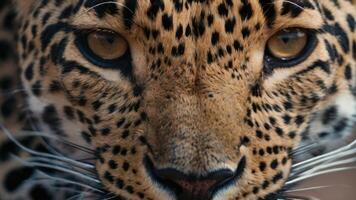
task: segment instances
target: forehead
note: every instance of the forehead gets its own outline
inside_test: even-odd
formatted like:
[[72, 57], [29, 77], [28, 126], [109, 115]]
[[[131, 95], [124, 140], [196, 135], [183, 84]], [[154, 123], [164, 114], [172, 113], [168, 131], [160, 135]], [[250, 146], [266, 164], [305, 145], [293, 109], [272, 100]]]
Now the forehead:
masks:
[[[147, 26], [151, 28], [155, 27], [170, 30], [180, 24], [191, 24], [197, 28], [204, 29], [206, 24], [212, 24], [215, 20], [224, 24], [227, 29], [232, 29], [235, 24], [242, 25], [246, 23], [260, 23], [260, 25], [266, 25], [271, 28], [274, 25], [278, 24], [278, 18], [281, 16], [296, 19], [302, 17], [307, 13], [309, 18], [316, 14], [315, 3], [310, 0], [216, 0], [117, 0], [113, 1], [109, 0], [88, 0], [83, 3], [82, 9], [79, 12], [81, 16], [86, 16], [87, 18], [81, 17], [74, 22], [80, 24], [86, 23], [90, 25], [94, 23], [101, 25], [113, 24], [122, 28], [131, 29], [133, 25], [142, 27]], [[226, 30], [229, 32], [234, 30]]]

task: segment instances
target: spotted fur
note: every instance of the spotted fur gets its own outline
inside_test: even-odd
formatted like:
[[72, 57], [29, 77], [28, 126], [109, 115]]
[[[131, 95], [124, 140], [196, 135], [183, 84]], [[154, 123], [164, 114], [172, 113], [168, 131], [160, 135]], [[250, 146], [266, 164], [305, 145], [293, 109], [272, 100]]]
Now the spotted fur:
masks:
[[[66, 191], [51, 195], [57, 189], [51, 184], [34, 184], [43, 170], [48, 174], [92, 186], [101, 192], [77, 186], [86, 199], [233, 199], [264, 200], [282, 198], [279, 192], [284, 186], [289, 176], [293, 159], [301, 160], [322, 154], [343, 145], [352, 132], [356, 113], [356, 41], [355, 8], [349, 0], [265, 0], [199, 0], [141, 0], [62, 0], [25, 1], [15, 0], [11, 3], [6, 1], [0, 3], [2, 26], [0, 30], [0, 97], [2, 130], [6, 133], [11, 132], [20, 142], [32, 148], [51, 153], [60, 151], [62, 156], [80, 160], [89, 154], [91, 158], [87, 166], [95, 165], [92, 179], [82, 179], [62, 172], [58, 175], [54, 166], [34, 168], [18, 164], [18, 160], [10, 156], [9, 151], [24, 159], [31, 158], [26, 150], [13, 144], [2, 133], [0, 146], [1, 152], [0, 197], [7, 199], [63, 199], [74, 194]], [[75, 42], [78, 31], [95, 28], [114, 29], [129, 42], [132, 61], [128, 65], [105, 68], [94, 65], [81, 54]], [[313, 30], [317, 36], [318, 45], [303, 62], [291, 67], [269, 67], [264, 61], [263, 56], [268, 38], [279, 30], [287, 27], [299, 27]], [[203, 190], [208, 181], [204, 181], [211, 173], [222, 170], [233, 171], [236, 177], [203, 195], [186, 195], [183, 191], [186, 184]], [[183, 178], [178, 181], [181, 188], [174, 186], [155, 173], [157, 169], [173, 169], [180, 172]], [[317, 147], [295, 157], [292, 151], [299, 146], [306, 146], [317, 142]], [[29, 137], [26, 131], [42, 132], [45, 140]], [[48, 134], [59, 139], [48, 139]], [[80, 169], [79, 173], [85, 174], [86, 170]]]

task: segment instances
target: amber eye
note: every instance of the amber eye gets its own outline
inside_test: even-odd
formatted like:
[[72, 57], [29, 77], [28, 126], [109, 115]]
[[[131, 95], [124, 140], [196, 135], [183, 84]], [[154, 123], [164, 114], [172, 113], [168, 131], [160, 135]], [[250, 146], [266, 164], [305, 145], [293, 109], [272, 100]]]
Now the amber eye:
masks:
[[316, 31], [306, 29], [298, 28], [288, 28], [280, 31], [273, 35], [267, 42], [265, 54], [264, 59], [265, 63], [264, 68], [264, 72], [268, 74], [273, 73], [273, 69], [278, 68], [282, 68], [295, 66], [304, 61], [308, 58], [317, 46], [318, 40]]
[[103, 30], [94, 30], [86, 31], [88, 30], [81, 31], [76, 34], [76, 44], [78, 48], [85, 58], [89, 60], [92, 63], [100, 67], [107, 68], [117, 68], [123, 71], [131, 67], [131, 61], [132, 61], [128, 42], [120, 35], [113, 31], [109, 30]]
[[125, 39], [118, 35], [114, 33], [105, 31], [100, 31], [98, 32], [93, 32], [88, 35], [87, 40], [88, 46], [92, 52], [103, 59], [108, 60], [113, 60], [121, 57], [125, 54], [128, 49], [128, 45]]
[[269, 50], [270, 54], [276, 58], [284, 60], [289, 60], [294, 58], [300, 54], [305, 48], [307, 44], [308, 40], [308, 34], [304, 31], [300, 29], [285, 29], [281, 31], [280, 31], [276, 34], [270, 38], [267, 44], [268, 52]]

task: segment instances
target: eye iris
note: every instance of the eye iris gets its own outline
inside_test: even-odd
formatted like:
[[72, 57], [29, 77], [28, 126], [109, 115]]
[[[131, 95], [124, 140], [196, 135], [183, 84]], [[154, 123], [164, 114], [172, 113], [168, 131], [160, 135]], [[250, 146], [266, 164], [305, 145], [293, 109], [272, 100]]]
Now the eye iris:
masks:
[[87, 38], [88, 47], [90, 48], [93, 53], [105, 60], [111, 60], [119, 58], [123, 56], [128, 49], [128, 45], [126, 41], [121, 37], [116, 34], [112, 33], [108, 33], [94, 32], [95, 33], [90, 33]]
[[307, 44], [308, 40], [308, 35], [303, 31], [296, 29], [286, 29], [281, 31], [272, 37], [268, 42], [268, 48], [270, 52], [274, 57], [285, 60], [288, 60], [293, 58], [300, 54]]

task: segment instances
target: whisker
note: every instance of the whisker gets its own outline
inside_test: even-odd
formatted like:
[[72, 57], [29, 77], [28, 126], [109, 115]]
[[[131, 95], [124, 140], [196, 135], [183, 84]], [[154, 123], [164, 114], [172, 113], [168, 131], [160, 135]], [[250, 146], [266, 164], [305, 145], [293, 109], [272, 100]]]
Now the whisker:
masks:
[[285, 185], [291, 185], [304, 180], [312, 178], [318, 176], [326, 174], [340, 172], [345, 171], [352, 170], [356, 169], [356, 167], [341, 167], [339, 168], [338, 168], [327, 170], [322, 171], [307, 175], [299, 177], [289, 181], [287, 181]]
[[[343, 162], [346, 160], [341, 160], [341, 158], [347, 157], [352, 155], [356, 153], [356, 148], [355, 150], [351, 150], [341, 153], [338, 155], [327, 157], [323, 158], [322, 160], [318, 160], [300, 167], [296, 168], [292, 168], [291, 176], [300, 174], [312, 169], [315, 168], [324, 166], [329, 163], [333, 161], [340, 160], [337, 162]], [[323, 164], [325, 164], [324, 165], [320, 165]], [[350, 162], [352, 161], [347, 161]]]
[[94, 177], [87, 175], [81, 173], [68, 168], [63, 167], [56, 165], [47, 164], [36, 162], [28, 162], [16, 156], [13, 156], [14, 158], [23, 164], [30, 167], [35, 167], [46, 168], [55, 170], [63, 172], [74, 175], [80, 178], [96, 183], [100, 184], [102, 182], [99, 180]]
[[340, 160], [342, 161], [334, 162], [329, 164], [323, 165], [318, 166], [312, 169], [302, 173], [301, 175], [306, 175], [311, 174], [319, 170], [322, 170], [330, 168], [335, 167], [342, 165], [351, 164], [356, 162], [356, 158], [349, 158], [351, 159]]
[[325, 154], [320, 155], [304, 161], [302, 161], [293, 165], [292, 167], [295, 168], [302, 166], [304, 167], [308, 164], [311, 163], [315, 164], [315, 162], [317, 163], [325, 161], [331, 158], [340, 158], [337, 156], [341, 155], [338, 153], [342, 153], [346, 151], [347, 150], [354, 148], [354, 147], [356, 144], [356, 140], [355, 140], [350, 144], [345, 146], [330, 152]]
[[314, 144], [310, 144], [302, 146], [301, 146], [291, 152], [291, 156], [295, 156], [300, 155], [306, 152], [310, 151], [310, 150], [315, 148], [319, 146], [318, 145], [313, 143]]
[[47, 134], [41, 133], [42, 132], [30, 131], [22, 131], [27, 134], [25, 135], [34, 136], [39, 136], [48, 139], [52, 139], [63, 143], [77, 149], [89, 154], [94, 154], [95, 152], [95, 151], [91, 149], [84, 146], [79, 145], [66, 140], [62, 138]]
[[105, 198], [101, 200], [110, 200], [115, 198], [118, 196], [114, 196], [116, 195], [112, 192], [109, 193], [105, 195], [107, 197], [103, 197]]
[[128, 10], [133, 14], [134, 12], [129, 8], [123, 4], [118, 2], [112, 1], [107, 1], [109, 2], [104, 2], [96, 4], [96, 5], [91, 7], [87, 9], [86, 8], [86, 12], [89, 12], [94, 9], [103, 5], [112, 4], [114, 4], [124, 8]]
[[[284, 192], [289, 193], [302, 192], [316, 190], [326, 189], [335, 187], [339, 186], [340, 187], [343, 185], [328, 185], [324, 186], [317, 186], [304, 188], [300, 188], [286, 191]], [[346, 187], [345, 185], [344, 187]], [[350, 187], [349, 185], [348, 187]]]
[[73, 196], [66, 199], [67, 200], [72, 200], [76, 199], [79, 200], [83, 199], [85, 194], [83, 193], [79, 193], [81, 194], [77, 194]]
[[[106, 2], [102, 2], [95, 5], [85, 10], [85, 12], [84, 12], [80, 15], [77, 17], [81, 17], [81, 15], [83, 15], [98, 7], [109, 4], [113, 4], [117, 5], [121, 8], [127, 9], [127, 10], [133, 14], [134, 14], [134, 11], [130, 9], [130, 8], [123, 4], [118, 2], [113, 1], [110, 1]], [[142, 26], [138, 24], [134, 21], [130, 19], [125, 19], [123, 20], [129, 21], [133, 23], [138, 27], [142, 29], [144, 28]]]
[[286, 197], [288, 198], [285, 200], [314, 200], [310, 197], [305, 197], [299, 196], [291, 195]]
[[46, 153], [39, 152], [28, 148], [24, 146], [12, 136], [12, 135], [0, 122], [0, 130], [1, 130], [6, 134], [9, 139], [22, 149], [27, 152], [34, 155], [50, 158], [59, 160], [65, 162], [75, 165], [90, 169], [95, 169], [95, 166], [91, 164], [80, 162], [77, 161], [66, 157], [61, 157]]
[[[37, 157], [31, 157], [23, 160], [27, 161], [26, 162], [30, 163], [34, 163], [43, 162], [45, 164], [54, 164], [64, 167], [62, 162], [55, 161], [47, 158]], [[80, 168], [79, 166], [79, 169], [83, 170], [95, 176], [95, 171], [93, 170], [89, 170], [84, 168]], [[71, 166], [73, 169], [78, 168], [74, 166]]]

